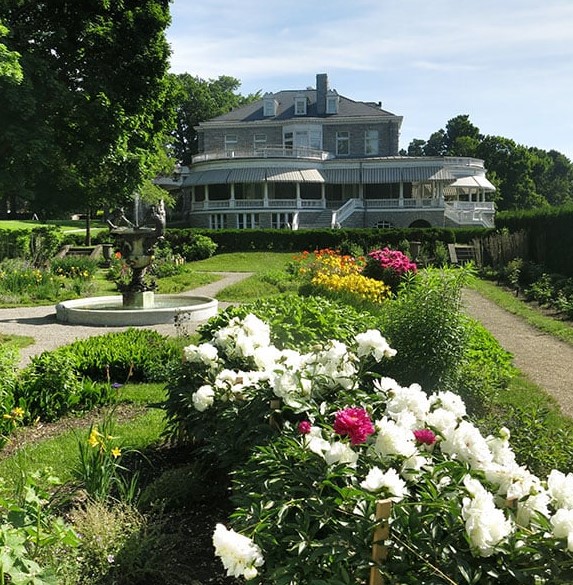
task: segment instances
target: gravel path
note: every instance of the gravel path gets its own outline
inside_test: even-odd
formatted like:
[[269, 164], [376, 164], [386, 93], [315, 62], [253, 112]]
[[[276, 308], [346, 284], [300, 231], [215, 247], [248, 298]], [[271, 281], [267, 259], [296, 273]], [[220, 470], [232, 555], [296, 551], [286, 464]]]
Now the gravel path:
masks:
[[468, 315], [482, 323], [494, 336], [502, 346], [514, 356], [514, 364], [533, 382], [544, 389], [558, 401], [564, 414], [573, 417], [573, 347], [531, 326], [521, 319], [509, 313], [471, 289], [465, 289], [463, 297], [464, 310]]
[[[0, 333], [7, 334], [13, 334], [34, 337], [35, 343], [21, 350], [21, 367], [27, 365], [32, 357], [47, 350], [51, 350], [79, 339], [111, 332], [125, 330], [129, 327], [111, 327], [89, 326], [60, 323], [56, 321], [55, 305], [47, 306], [0, 309]], [[221, 276], [220, 280], [194, 289], [193, 294], [204, 296], [214, 297], [220, 290], [249, 277], [252, 273], [214, 273]], [[176, 329], [172, 323], [144, 327], [158, 331], [165, 335], [176, 335]], [[225, 308], [230, 303], [219, 303], [219, 309]]]

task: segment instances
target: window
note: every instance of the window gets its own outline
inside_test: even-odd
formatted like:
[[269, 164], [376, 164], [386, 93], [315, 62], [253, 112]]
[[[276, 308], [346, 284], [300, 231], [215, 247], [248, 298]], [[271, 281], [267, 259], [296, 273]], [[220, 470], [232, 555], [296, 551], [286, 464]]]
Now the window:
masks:
[[238, 229], [253, 229], [259, 227], [259, 213], [241, 213], [237, 215], [237, 225]]
[[309, 148], [317, 150], [322, 150], [322, 127], [319, 125], [291, 125], [283, 129], [283, 147], [290, 150], [294, 148], [307, 149]]
[[307, 113], [307, 101], [306, 97], [296, 97], [295, 100], [295, 115], [299, 116], [302, 115], [306, 115]]
[[379, 155], [379, 134], [377, 130], [367, 130], [365, 133], [365, 142], [364, 151], [365, 155]]
[[226, 229], [227, 225], [227, 218], [225, 214], [211, 214], [209, 217], [209, 227], [212, 229]]
[[326, 102], [326, 114], [334, 114], [338, 113], [339, 97], [337, 93], [333, 90], [330, 90], [327, 95]]
[[267, 94], [264, 96], [263, 107], [263, 116], [268, 117], [276, 116], [278, 107], [278, 102], [274, 98], [273, 94]]
[[235, 155], [235, 151], [237, 147], [238, 139], [237, 135], [233, 134], [225, 135], [224, 139], [225, 145], [225, 151], [226, 155], [232, 157]]
[[273, 213], [271, 219], [271, 228], [276, 229], [291, 228], [292, 226], [294, 215], [293, 213]]
[[254, 134], [253, 142], [254, 152], [256, 154], [262, 154], [266, 148], [267, 140], [267, 134]]
[[350, 139], [349, 132], [337, 132], [336, 137], [336, 155], [348, 155], [350, 152]]

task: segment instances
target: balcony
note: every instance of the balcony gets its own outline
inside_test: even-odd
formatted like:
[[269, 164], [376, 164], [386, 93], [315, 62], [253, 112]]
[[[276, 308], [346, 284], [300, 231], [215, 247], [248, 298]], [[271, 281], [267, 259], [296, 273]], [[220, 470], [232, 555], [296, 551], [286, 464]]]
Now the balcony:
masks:
[[209, 161], [235, 159], [270, 158], [278, 158], [301, 159], [320, 161], [327, 160], [334, 157], [332, 154], [325, 151], [306, 147], [287, 147], [276, 145], [278, 146], [267, 146], [250, 149], [229, 149], [222, 151], [215, 151], [199, 154], [192, 157], [192, 164]]

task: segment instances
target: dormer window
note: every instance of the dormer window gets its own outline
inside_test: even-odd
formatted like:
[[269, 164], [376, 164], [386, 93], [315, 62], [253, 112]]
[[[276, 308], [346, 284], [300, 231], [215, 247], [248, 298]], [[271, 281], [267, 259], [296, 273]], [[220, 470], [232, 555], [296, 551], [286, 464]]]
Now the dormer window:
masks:
[[308, 114], [307, 113], [307, 98], [303, 96], [297, 96], [299, 97], [295, 97], [295, 115], [299, 116]]
[[327, 94], [326, 101], [326, 114], [337, 114], [338, 112], [339, 100], [339, 96], [335, 90], [329, 90]]
[[271, 117], [277, 115], [278, 105], [278, 101], [273, 97], [275, 96], [271, 93], [265, 94], [264, 98], [263, 113], [264, 117]]

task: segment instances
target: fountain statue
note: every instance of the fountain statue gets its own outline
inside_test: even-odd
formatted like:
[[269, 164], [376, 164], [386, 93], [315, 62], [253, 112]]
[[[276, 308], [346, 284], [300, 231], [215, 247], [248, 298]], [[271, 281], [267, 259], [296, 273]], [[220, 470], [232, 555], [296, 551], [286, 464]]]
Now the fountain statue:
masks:
[[130, 221], [122, 208], [116, 209], [108, 218], [107, 223], [117, 249], [124, 261], [131, 270], [131, 281], [121, 289], [121, 296], [98, 297], [60, 302], [56, 307], [56, 317], [59, 322], [103, 326], [117, 326], [150, 325], [173, 322], [178, 315], [184, 315], [187, 321], [202, 321], [216, 314], [219, 302], [209, 297], [186, 295], [155, 295], [155, 282], [147, 283], [144, 277], [153, 261], [155, 246], [164, 238], [166, 219], [164, 204], [162, 203], [150, 207], [142, 225]]
[[143, 227], [133, 223], [127, 219], [122, 208], [115, 210], [107, 221], [111, 234], [114, 238], [118, 251], [132, 273], [131, 281], [122, 289], [124, 307], [153, 307], [154, 291], [156, 287], [154, 283], [146, 284], [144, 277], [153, 260], [154, 249], [157, 243], [163, 239], [166, 225], [164, 205], [162, 201], [160, 204], [151, 206]]

